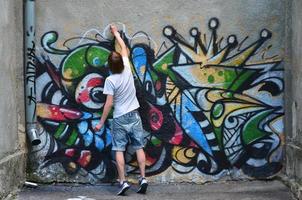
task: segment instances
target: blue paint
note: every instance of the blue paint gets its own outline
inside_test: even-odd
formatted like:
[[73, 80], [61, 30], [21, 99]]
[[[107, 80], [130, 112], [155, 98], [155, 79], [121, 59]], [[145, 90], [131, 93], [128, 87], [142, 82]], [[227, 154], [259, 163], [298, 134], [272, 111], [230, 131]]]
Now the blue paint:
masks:
[[82, 135], [86, 133], [88, 129], [88, 122], [86, 121], [81, 121], [81, 122], [77, 124], [79, 133], [82, 134]]
[[95, 137], [95, 146], [96, 146], [98, 150], [102, 151], [103, 150], [105, 145], [103, 139], [101, 138], [97, 135]]
[[90, 145], [92, 143], [93, 139], [93, 132], [92, 134], [91, 130], [88, 130], [86, 134], [83, 135], [84, 143], [86, 147]]
[[[198, 107], [191, 102], [191, 101], [186, 95], [182, 94], [181, 97], [182, 102], [181, 105], [177, 104], [175, 112], [175, 116], [177, 120], [183, 128], [186, 134], [200, 147], [204, 150], [211, 155], [213, 155], [212, 151], [201, 128], [197, 121], [195, 119], [192, 115], [190, 111], [200, 111]], [[174, 105], [172, 102], [171, 105], [172, 110], [174, 110]]]
[[91, 113], [87, 112], [82, 112], [82, 116], [81, 119], [88, 119], [92, 118], [93, 115]]
[[98, 66], [99, 66], [101, 62], [99, 57], [97, 57], [93, 58], [93, 62], [92, 60], [93, 64], [93, 65]]
[[146, 53], [144, 49], [140, 47], [136, 47], [138, 48], [134, 48], [132, 52], [132, 62], [139, 79], [142, 83], [144, 80], [144, 73], [141, 72], [145, 70], [142, 70], [143, 67], [146, 67], [147, 63], [147, 57]]
[[106, 128], [106, 138], [105, 136], [106, 140], [106, 147], [110, 145], [111, 145], [112, 140], [111, 131], [109, 128]]

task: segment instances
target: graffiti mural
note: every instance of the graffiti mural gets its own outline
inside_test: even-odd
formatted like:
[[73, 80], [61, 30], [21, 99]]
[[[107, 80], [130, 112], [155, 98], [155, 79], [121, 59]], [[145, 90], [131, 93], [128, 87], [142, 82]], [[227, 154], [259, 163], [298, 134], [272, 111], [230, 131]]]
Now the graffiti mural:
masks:
[[[145, 32], [139, 32], [129, 37], [123, 29], [122, 34], [128, 47], [140, 105], [140, 111], [145, 132], [145, 147], [147, 162], [146, 171], [148, 176], [158, 175], [170, 168], [180, 174], [197, 173], [201, 176], [206, 175], [222, 177], [226, 171], [233, 170], [254, 178], [264, 178], [272, 176], [281, 170], [283, 127], [283, 94], [284, 86], [282, 61], [279, 56], [268, 56], [270, 47], [264, 45], [273, 35], [268, 29], [259, 30], [259, 39], [249, 44], [247, 37], [240, 41], [235, 34], [225, 38], [218, 35], [219, 21], [216, 17], [208, 21], [209, 34], [202, 34], [198, 28], [194, 27], [189, 30], [191, 37], [188, 41], [172, 26], [163, 27], [163, 36], [168, 40], [157, 49], [154, 41]], [[107, 58], [111, 50], [118, 49], [113, 39], [96, 32], [93, 38], [88, 36], [70, 38], [63, 43], [64, 48], [57, 48], [59, 34], [53, 30], [41, 36], [41, 49], [37, 59], [37, 116], [46, 140], [43, 148], [47, 151], [40, 167], [42, 168], [59, 163], [67, 173], [73, 175], [83, 170], [100, 181], [109, 181], [115, 179], [116, 175], [114, 158], [111, 149], [111, 118], [107, 123], [98, 133], [93, 130], [101, 116], [105, 98], [102, 92], [105, 78], [110, 74], [107, 65]], [[129, 145], [126, 155], [128, 173], [139, 173], [134, 152]], [[144, 37], [146, 42], [136, 42], [137, 37]]]

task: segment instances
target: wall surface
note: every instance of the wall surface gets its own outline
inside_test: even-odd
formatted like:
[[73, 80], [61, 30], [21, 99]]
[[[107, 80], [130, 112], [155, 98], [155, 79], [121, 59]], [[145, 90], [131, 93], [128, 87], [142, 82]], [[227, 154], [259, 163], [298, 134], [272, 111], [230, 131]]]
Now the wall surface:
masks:
[[299, 199], [302, 198], [302, 126], [301, 122], [302, 118], [302, 102], [301, 88], [302, 62], [302, 16], [301, 12], [302, 6], [302, 1], [295, 0], [291, 2], [289, 9], [289, 14], [290, 18], [289, 23], [289, 27], [291, 39], [289, 46], [291, 58], [290, 56], [291, 67], [287, 76], [291, 82], [290, 81], [291, 92], [288, 96], [292, 96], [287, 104], [289, 104], [291, 111], [291, 115], [287, 121], [287, 127], [290, 129], [287, 131], [286, 150], [286, 174], [288, 175], [291, 185], [292, 190], [296, 193]]
[[[31, 179], [46, 182], [56, 181], [89, 182], [93, 183], [113, 180], [117, 177], [111, 150], [111, 118], [102, 130], [95, 132], [93, 128], [100, 118], [105, 97], [102, 93], [104, 80], [109, 74], [106, 62], [109, 52], [116, 48], [107, 24], [117, 22], [130, 51], [130, 57], [136, 82], [137, 94], [141, 106], [140, 113], [144, 124], [147, 160], [147, 175], [156, 182], [183, 181], [200, 183], [213, 180], [228, 179], [269, 178], [278, 173], [282, 167], [284, 136], [283, 82], [285, 30], [285, 0], [193, 0], [183, 1], [177, 0], [161, 1], [123, 0], [117, 1], [79, 0], [51, 1], [41, 0], [37, 2], [37, 14], [36, 53], [38, 61], [37, 66], [37, 114], [39, 122], [39, 130], [42, 143], [33, 149], [30, 155], [31, 163]], [[126, 156], [128, 174], [137, 174], [138, 170], [133, 149], [129, 146]]]
[[1, 53], [0, 54], [0, 64], [1, 68], [0, 79], [0, 94], [1, 98], [0, 107], [1, 112], [0, 115], [0, 183], [0, 198], [5, 195], [23, 182], [25, 177], [25, 153], [24, 113], [23, 72], [23, 31], [22, 0], [2, 0], [0, 3], [2, 10], [0, 14], [0, 38], [2, 38], [0, 44]]

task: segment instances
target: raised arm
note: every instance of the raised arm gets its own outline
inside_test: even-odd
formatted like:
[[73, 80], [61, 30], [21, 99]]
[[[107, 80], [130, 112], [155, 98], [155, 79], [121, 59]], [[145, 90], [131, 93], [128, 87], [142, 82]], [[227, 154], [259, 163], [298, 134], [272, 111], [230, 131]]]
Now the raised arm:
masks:
[[123, 57], [128, 57], [127, 45], [126, 47], [125, 43], [121, 37], [119, 32], [118, 31], [117, 27], [115, 25], [111, 25], [110, 28], [112, 33], [115, 37], [117, 41], [121, 48], [121, 52], [120, 52]]

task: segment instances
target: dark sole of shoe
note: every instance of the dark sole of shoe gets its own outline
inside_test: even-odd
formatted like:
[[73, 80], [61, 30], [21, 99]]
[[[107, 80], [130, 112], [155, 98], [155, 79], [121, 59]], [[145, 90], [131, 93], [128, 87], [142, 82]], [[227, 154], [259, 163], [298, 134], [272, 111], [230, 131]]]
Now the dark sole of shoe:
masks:
[[119, 196], [121, 196], [125, 195], [126, 191], [130, 188], [130, 186], [123, 189], [123, 190], [116, 194]]
[[147, 183], [143, 184], [142, 184], [138, 190], [137, 193], [144, 194], [146, 193], [148, 185]]

